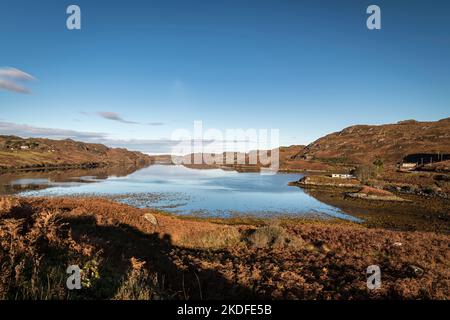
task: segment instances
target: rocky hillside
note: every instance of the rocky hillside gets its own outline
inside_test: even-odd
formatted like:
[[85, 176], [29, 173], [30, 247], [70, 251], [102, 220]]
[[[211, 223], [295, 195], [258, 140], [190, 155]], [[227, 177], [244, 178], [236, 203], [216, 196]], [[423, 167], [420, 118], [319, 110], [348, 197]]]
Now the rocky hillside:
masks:
[[110, 165], [143, 165], [151, 162], [150, 157], [139, 152], [133, 152], [125, 149], [111, 148], [105, 146], [101, 144], [93, 144], [74, 141], [70, 139], [62, 140], [55, 140], [36, 138], [30, 138], [26, 139], [14, 136], [0, 136], [0, 171], [4, 171], [22, 169], [57, 168], [62, 167], [100, 167]]
[[358, 164], [371, 163], [377, 159], [381, 160], [387, 164], [395, 164], [401, 162], [404, 157], [413, 154], [450, 154], [450, 118], [446, 118], [435, 122], [420, 122], [413, 120], [402, 121], [395, 124], [379, 125], [357, 125], [346, 128], [341, 131], [327, 135], [315, 141], [293, 156], [292, 160], [314, 160], [336, 165], [343, 164]]
[[[295, 145], [287, 147], [279, 147], [280, 170], [294, 172], [298, 171], [325, 172], [349, 172], [359, 166], [366, 164], [373, 164], [375, 160], [381, 160], [380, 162], [386, 168], [394, 169], [396, 164], [403, 162], [415, 162], [420, 163], [421, 159], [425, 161], [420, 169], [432, 171], [438, 167], [435, 171], [446, 172], [448, 167], [443, 164], [448, 163], [450, 156], [450, 117], [434, 122], [421, 122], [413, 120], [402, 121], [395, 124], [377, 125], [357, 125], [346, 128], [341, 131], [329, 134], [313, 142], [307, 146]], [[222, 165], [219, 167], [228, 167], [240, 171], [258, 171], [262, 165], [249, 164], [249, 154], [245, 154], [245, 164]], [[198, 168], [217, 167], [217, 165], [210, 166], [203, 164], [189, 165]], [[184, 157], [184, 161], [193, 161], [193, 154]], [[433, 164], [427, 164], [432, 159]], [[442, 164], [438, 166], [435, 162]]]

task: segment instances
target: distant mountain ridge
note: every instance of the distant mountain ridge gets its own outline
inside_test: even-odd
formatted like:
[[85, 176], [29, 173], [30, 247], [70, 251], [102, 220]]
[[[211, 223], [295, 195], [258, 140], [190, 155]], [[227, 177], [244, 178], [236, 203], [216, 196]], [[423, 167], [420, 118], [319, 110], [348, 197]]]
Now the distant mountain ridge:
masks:
[[[394, 165], [413, 155], [427, 154], [450, 155], [450, 117], [439, 121], [429, 122], [421, 122], [413, 120], [401, 121], [395, 124], [373, 125], [356, 125], [348, 127], [338, 132], [332, 133], [318, 139], [307, 146], [296, 145], [288, 147], [280, 147], [280, 170], [289, 171], [307, 170], [316, 171], [328, 171], [371, 163], [378, 159], [389, 165]], [[22, 138], [14, 136], [0, 136], [0, 171], [16, 169], [35, 169], [51, 167], [97, 167], [122, 164], [142, 165], [160, 161], [170, 163], [172, 159], [170, 155], [155, 157], [124, 149], [112, 148], [99, 144], [78, 142], [70, 139], [62, 140], [54, 140], [39, 138]], [[257, 170], [261, 165], [223, 165], [241, 171]], [[245, 154], [248, 163], [249, 154]], [[197, 167], [206, 167], [202, 165]]]
[[74, 167], [100, 167], [110, 165], [135, 165], [137, 166], [151, 163], [151, 158], [143, 153], [117, 148], [110, 148], [101, 144], [87, 143], [75, 141], [70, 139], [62, 140], [55, 140], [40, 138], [23, 138], [15, 136], [0, 136], [0, 170], [4, 171], [16, 169], [27, 170], [45, 168]]

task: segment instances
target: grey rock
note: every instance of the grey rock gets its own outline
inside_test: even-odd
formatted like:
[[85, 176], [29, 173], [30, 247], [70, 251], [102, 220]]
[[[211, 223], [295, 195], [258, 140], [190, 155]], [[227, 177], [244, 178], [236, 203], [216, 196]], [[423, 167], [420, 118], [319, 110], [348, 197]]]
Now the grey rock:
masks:
[[143, 217], [153, 225], [156, 226], [158, 225], [158, 222], [156, 218], [153, 214], [149, 213], [146, 213]]

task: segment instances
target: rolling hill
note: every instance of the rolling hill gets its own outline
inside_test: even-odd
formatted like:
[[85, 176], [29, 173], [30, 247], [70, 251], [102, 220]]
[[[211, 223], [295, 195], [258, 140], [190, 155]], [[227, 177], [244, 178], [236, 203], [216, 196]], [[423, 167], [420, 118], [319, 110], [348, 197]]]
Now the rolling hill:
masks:
[[151, 158], [143, 153], [130, 151], [123, 149], [106, 147], [105, 145], [79, 142], [70, 139], [62, 140], [54, 140], [38, 138], [22, 138], [14, 136], [0, 136], [0, 171], [17, 170], [25, 170], [45, 168], [64, 168], [68, 167], [75, 168], [86, 168], [101, 167], [109, 165], [142, 165], [151, 163]]
[[294, 155], [290, 160], [303, 160], [318, 161], [331, 164], [362, 164], [371, 163], [377, 159], [391, 165], [402, 162], [405, 157], [416, 154], [432, 154], [441, 155], [450, 154], [450, 117], [434, 122], [420, 122], [413, 120], [402, 121], [395, 124], [377, 125], [358, 125], [347, 127], [341, 131], [329, 134], [313, 142]]

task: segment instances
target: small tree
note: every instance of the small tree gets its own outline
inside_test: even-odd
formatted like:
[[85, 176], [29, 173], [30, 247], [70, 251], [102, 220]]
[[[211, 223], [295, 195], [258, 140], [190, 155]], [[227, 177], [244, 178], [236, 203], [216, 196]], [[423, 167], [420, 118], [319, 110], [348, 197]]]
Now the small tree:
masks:
[[358, 166], [355, 172], [355, 174], [358, 180], [359, 180], [364, 184], [366, 184], [370, 178], [372, 178], [374, 173], [373, 166], [369, 165], [360, 165], [362, 166]]
[[374, 168], [374, 172], [377, 177], [381, 174], [382, 174], [384, 167], [383, 169], [384, 164], [382, 160], [381, 159], [377, 159], [373, 162]]

